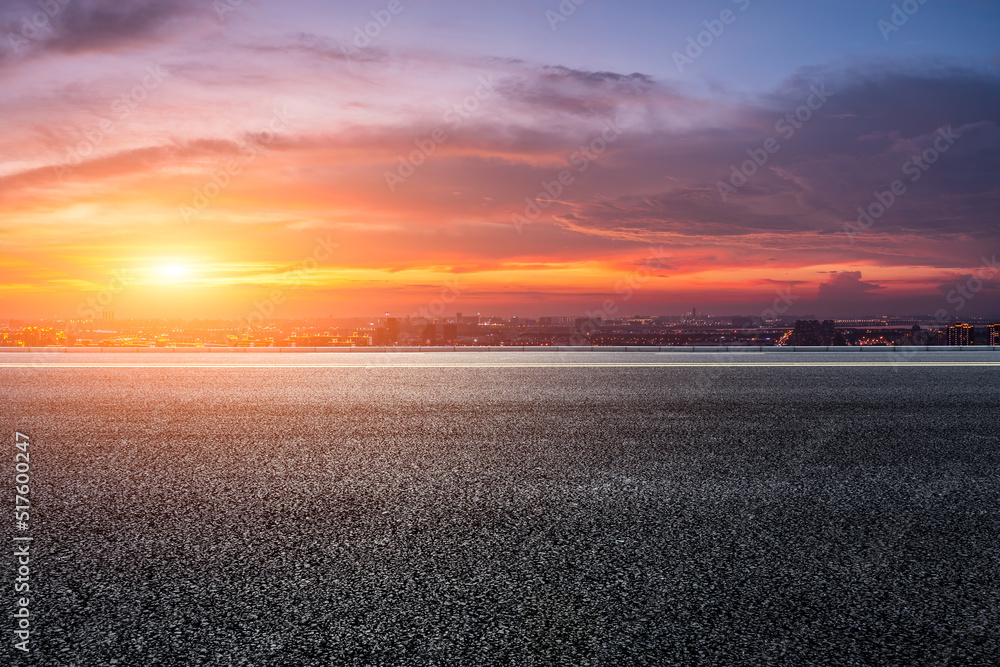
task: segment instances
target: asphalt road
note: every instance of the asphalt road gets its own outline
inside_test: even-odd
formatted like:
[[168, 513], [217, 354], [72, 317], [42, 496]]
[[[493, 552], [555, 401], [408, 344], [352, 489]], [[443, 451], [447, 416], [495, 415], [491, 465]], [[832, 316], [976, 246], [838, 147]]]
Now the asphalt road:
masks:
[[[701, 361], [702, 354], [525, 353], [441, 355], [290, 355], [296, 359], [227, 355], [167, 362], [157, 355], [0, 355], [0, 422], [8, 439], [5, 469], [14, 468], [14, 429], [30, 434], [31, 444], [31, 654], [5, 647], [16, 665], [802, 665], [811, 664], [988, 665], [1000, 654], [1000, 352], [865, 357], [872, 365], [814, 365], [858, 359], [836, 353], [714, 357], [709, 366], [665, 365]], [[14, 610], [12, 549], [4, 548], [4, 609]], [[14, 504], [12, 475], [6, 475], [5, 502]]]

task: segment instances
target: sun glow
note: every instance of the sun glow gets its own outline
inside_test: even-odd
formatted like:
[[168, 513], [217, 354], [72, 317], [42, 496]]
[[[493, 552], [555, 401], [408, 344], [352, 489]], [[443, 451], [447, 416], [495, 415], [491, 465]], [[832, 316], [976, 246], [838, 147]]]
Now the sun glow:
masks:
[[157, 272], [158, 282], [167, 283], [177, 283], [189, 280], [192, 276], [192, 271], [190, 267], [182, 263], [168, 263], [160, 266]]

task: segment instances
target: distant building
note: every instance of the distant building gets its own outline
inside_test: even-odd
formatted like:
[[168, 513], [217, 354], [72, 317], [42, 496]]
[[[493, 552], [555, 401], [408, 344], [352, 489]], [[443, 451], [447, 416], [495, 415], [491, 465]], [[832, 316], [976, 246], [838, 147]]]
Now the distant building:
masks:
[[989, 335], [989, 344], [995, 346], [1000, 346], [1000, 322], [995, 324], [989, 325], [988, 329]]
[[433, 323], [428, 323], [423, 328], [421, 336], [424, 345], [436, 346], [438, 344], [437, 339], [437, 326]]
[[837, 330], [832, 320], [826, 320], [822, 322], [815, 320], [797, 320], [794, 329], [787, 342], [788, 345], [811, 346], [845, 346], [847, 342], [843, 334]]
[[965, 323], [957, 323], [947, 328], [947, 345], [952, 346], [968, 346], [974, 344], [974, 328], [971, 324]]
[[903, 344], [922, 346], [931, 345], [933, 336], [932, 332], [923, 329], [918, 325], [913, 325], [909, 333], [904, 336]]
[[457, 344], [458, 336], [458, 324], [445, 324], [443, 327], [443, 344], [449, 346], [453, 346]]
[[41, 346], [41, 334], [38, 327], [27, 327], [22, 330], [21, 334], [25, 347], [37, 347]]

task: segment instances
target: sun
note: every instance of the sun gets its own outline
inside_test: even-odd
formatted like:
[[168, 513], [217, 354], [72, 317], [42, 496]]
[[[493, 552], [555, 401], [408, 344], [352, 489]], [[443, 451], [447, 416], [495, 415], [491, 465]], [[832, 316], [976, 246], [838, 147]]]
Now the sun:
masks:
[[191, 270], [189, 266], [181, 263], [170, 263], [159, 266], [159, 276], [161, 281], [169, 283], [175, 283], [184, 281], [191, 277]]

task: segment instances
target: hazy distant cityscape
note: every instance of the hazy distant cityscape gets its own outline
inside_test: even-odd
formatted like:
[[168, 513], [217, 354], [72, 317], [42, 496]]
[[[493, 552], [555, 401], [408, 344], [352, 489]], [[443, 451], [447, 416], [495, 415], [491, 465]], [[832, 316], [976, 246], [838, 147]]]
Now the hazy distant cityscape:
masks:
[[105, 312], [100, 320], [0, 320], [0, 347], [333, 347], [458, 346], [697, 346], [728, 345], [777, 346], [1000, 345], [1000, 319], [971, 318], [961, 322], [941, 322], [929, 317], [887, 317], [864, 319], [818, 319], [813, 315], [767, 319], [757, 317], [700, 315], [695, 309], [683, 316], [637, 316], [610, 318], [559, 316], [528, 318], [457, 314], [432, 318], [408, 317], [278, 319], [253, 323], [246, 320], [116, 319], [112, 311]]

